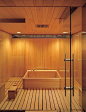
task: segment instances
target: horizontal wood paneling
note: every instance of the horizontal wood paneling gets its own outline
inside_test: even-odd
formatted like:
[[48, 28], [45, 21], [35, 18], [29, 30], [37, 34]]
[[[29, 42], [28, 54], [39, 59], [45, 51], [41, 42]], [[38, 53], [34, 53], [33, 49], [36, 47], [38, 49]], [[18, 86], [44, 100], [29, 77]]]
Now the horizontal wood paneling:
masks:
[[7, 33], [0, 31], [0, 82], [4, 82], [8, 80], [11, 76], [12, 72], [12, 55], [11, 42], [11, 35], [7, 34]]

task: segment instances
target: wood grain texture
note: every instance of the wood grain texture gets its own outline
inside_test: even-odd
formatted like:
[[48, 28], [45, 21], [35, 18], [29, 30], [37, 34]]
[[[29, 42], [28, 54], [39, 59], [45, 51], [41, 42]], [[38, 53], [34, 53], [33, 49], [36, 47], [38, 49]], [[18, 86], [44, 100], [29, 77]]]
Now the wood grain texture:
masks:
[[82, 31], [85, 32], [86, 32], [86, 12], [85, 14], [86, 10], [86, 7], [82, 7]]
[[[57, 72], [57, 70], [35, 70], [33, 71], [33, 70], [27, 70], [27, 72], [25, 74], [23, 78], [60, 78], [60, 76], [59, 73]], [[28, 72], [28, 73], [27, 73]], [[26, 75], [27, 74], [27, 75]]]
[[17, 93], [17, 86], [11, 86], [8, 91], [8, 99], [15, 99], [15, 97]]
[[57, 64], [59, 61], [59, 39], [39, 39], [35, 38], [37, 39], [26, 39], [26, 44], [25, 59], [25, 64], [26, 68], [25, 66], [25, 71], [27, 71], [29, 69], [43, 68], [52, 69], [59, 69], [59, 65]]
[[[65, 55], [66, 53], [66, 58], [69, 59], [70, 59], [70, 38], [62, 38], [64, 39], [60, 39], [59, 45], [60, 43], [59, 51], [60, 49], [59, 54], [59, 64], [60, 68], [59, 66], [59, 72], [62, 77], [65, 77], [65, 63], [64, 58], [65, 60]], [[66, 68], [67, 72], [66, 73], [67, 77], [70, 77], [70, 63], [68, 60], [66, 63]]]
[[[6, 110], [4, 111], [11, 110], [23, 110], [27, 111], [29, 110], [30, 112], [34, 110], [37, 111], [41, 111], [45, 110], [46, 111], [51, 110], [56, 111], [54, 110], [58, 111], [55, 109], [59, 109], [63, 111], [64, 109], [67, 112], [70, 107], [70, 93], [67, 89], [67, 95], [65, 98], [64, 90], [62, 89], [58, 90], [60, 89], [38, 89], [40, 88], [36, 89], [27, 89], [29, 90], [21, 89], [18, 84], [18, 86], [19, 90], [18, 88], [18, 93], [16, 97], [15, 96], [15, 100], [8, 100], [8, 87], [9, 89], [13, 82], [15, 83], [16, 82], [20, 84], [20, 83], [22, 79], [22, 77], [12, 77], [4, 84], [6, 85], [5, 92], [5, 97], [1, 103], [0, 104], [0, 110]], [[81, 112], [81, 108], [79, 104], [79, 90], [80, 86], [78, 82], [75, 79], [75, 93], [74, 91], [75, 95], [71, 98], [73, 98], [72, 101], [72, 107], [74, 108], [72, 108], [74, 112], [76, 111], [77, 112], [77, 111]], [[69, 83], [68, 79], [67, 82], [68, 83]], [[9, 81], [9, 85], [8, 83]]]
[[12, 49], [11, 44], [11, 35], [8, 34], [4, 32], [0, 31], [0, 82], [5, 82], [11, 77], [12, 73], [12, 50], [11, 47]]
[[[86, 34], [85, 34], [83, 35], [82, 36], [82, 61], [83, 59], [82, 64], [82, 109], [83, 107], [86, 111], [86, 105], [85, 107], [86, 99], [86, 89], [85, 91], [86, 85]], [[81, 99], [81, 98], [80, 97], [80, 99]]]
[[[80, 8], [77, 8], [74, 12], [71, 17], [71, 27], [72, 31], [71, 29], [72, 33], [72, 34], [82, 31], [82, 7], [78, 7]], [[78, 14], [78, 12], [79, 12], [79, 13]]]
[[25, 63], [25, 39], [12, 39], [12, 76], [23, 76], [24, 75]]
[[24, 76], [23, 79], [23, 87], [24, 89], [35, 88], [57, 88], [61, 89], [61, 78], [58, 72], [56, 71], [58, 70], [37, 70], [31, 71], [33, 70], [27, 70], [27, 71]]
[[[35, 69], [39, 68], [50, 69], [56, 69], [59, 73], [60, 71], [58, 70], [64, 70], [64, 56], [65, 52], [69, 57], [69, 38], [62, 39], [56, 38], [58, 39], [54, 39], [48, 38], [50, 39], [45, 38], [47, 39], [42, 38], [38, 39], [40, 38], [31, 39], [27, 38], [28, 39], [20, 39], [16, 38], [18, 39], [12, 39], [12, 53], [13, 67], [13, 71], [12, 76], [24, 76], [25, 72], [29, 69]], [[69, 69], [69, 64], [67, 64], [67, 69]], [[65, 74], [61, 72], [61, 76], [62, 76]]]
[[10, 1], [6, 0], [0, 0], [0, 6], [83, 6], [84, 5], [86, 1], [84, 0], [17, 0], [19, 1], [15, 0], [8, 0]]
[[[0, 29], [2, 29], [4, 31], [8, 32], [12, 34], [17, 34], [18, 30], [19, 32], [20, 30], [21, 34], [63, 34], [63, 32], [67, 31], [69, 35], [70, 31], [70, 8], [68, 7], [44, 7], [40, 6], [42, 7], [0, 7], [0, 19], [6, 19], [25, 18], [25, 23], [0, 23]], [[71, 19], [72, 17], [72, 34], [78, 32], [82, 30], [82, 7], [78, 7], [72, 14]], [[47, 2], [49, 6], [49, 4], [54, 4], [55, 1], [51, 0], [47, 0], [47, 1], [45, 0], [43, 3], [43, 0], [40, 4], [39, 0], [38, 1], [34, 1], [34, 4], [33, 1], [28, 1], [24, 0], [24, 3], [28, 4], [30, 2], [35, 5], [39, 3], [40, 5], [44, 4], [46, 6]], [[47, 28], [36, 28], [37, 23], [38, 24], [39, 24], [43, 25], [41, 24], [49, 25], [49, 27]], [[69, 1], [70, 3], [70, 0], [66, 0], [67, 2]], [[60, 3], [61, 1], [56, 1]], [[65, 1], [64, 0], [64, 3], [62, 2], [64, 5]]]
[[41, 88], [39, 89], [46, 88], [56, 88], [61, 89], [61, 85], [60, 82], [61, 84], [61, 79], [59, 78], [55, 78], [51, 79], [53, 78], [49, 79], [51, 78], [47, 79], [49, 78], [45, 79], [40, 78], [42, 79], [38, 79], [34, 78], [35, 79], [30, 78], [32, 79], [26, 78], [24, 79], [23, 80], [24, 84], [23, 82], [23, 89], [27, 89], [32, 88], [30, 89], [35, 88], [36, 89], [37, 88]]

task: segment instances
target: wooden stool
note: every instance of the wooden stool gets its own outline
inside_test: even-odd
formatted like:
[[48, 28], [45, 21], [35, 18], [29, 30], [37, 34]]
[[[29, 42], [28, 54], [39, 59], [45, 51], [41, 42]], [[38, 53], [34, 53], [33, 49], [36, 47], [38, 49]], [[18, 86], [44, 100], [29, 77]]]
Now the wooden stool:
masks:
[[11, 99], [15, 99], [15, 97], [17, 93], [17, 86], [11, 86], [8, 91], [8, 98]]
[[4, 99], [5, 95], [5, 84], [4, 83], [0, 83], [0, 102]]

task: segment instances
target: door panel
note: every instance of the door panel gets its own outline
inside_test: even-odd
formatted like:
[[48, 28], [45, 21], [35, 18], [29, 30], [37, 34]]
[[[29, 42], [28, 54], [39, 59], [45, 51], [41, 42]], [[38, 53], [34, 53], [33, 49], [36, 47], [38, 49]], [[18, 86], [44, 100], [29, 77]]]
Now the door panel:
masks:
[[[70, 99], [71, 101], [70, 96], [70, 7], [67, 7], [64, 13], [64, 16], [61, 17], [63, 17], [61, 23], [62, 21], [62, 26], [59, 28], [63, 27], [62, 28], [61, 30], [63, 34], [63, 38], [59, 38], [59, 50], [60, 48], [59, 56], [60, 54], [59, 63], [60, 64], [59, 67], [60, 65], [59, 72], [61, 76], [61, 90], [60, 92], [62, 93], [63, 97], [65, 100], [63, 101], [65, 106], [64, 110], [66, 111], [64, 112], [70, 112], [70, 104], [71, 106], [70, 102], [71, 104]], [[67, 19], [64, 19], [65, 18]]]
[[[72, 111], [79, 111], [81, 112], [82, 110], [82, 33], [83, 32], [79, 31], [82, 25], [82, 22], [80, 21], [82, 16], [81, 13], [82, 9], [83, 8], [80, 7], [76, 8], [76, 11], [75, 9], [71, 16], [71, 29], [72, 27], [71, 32], [72, 33], [71, 40], [71, 59], [72, 57], [73, 61], [71, 61], [71, 85], [73, 88], [73, 90], [71, 90], [71, 103]], [[80, 13], [77, 12], [80, 11]]]

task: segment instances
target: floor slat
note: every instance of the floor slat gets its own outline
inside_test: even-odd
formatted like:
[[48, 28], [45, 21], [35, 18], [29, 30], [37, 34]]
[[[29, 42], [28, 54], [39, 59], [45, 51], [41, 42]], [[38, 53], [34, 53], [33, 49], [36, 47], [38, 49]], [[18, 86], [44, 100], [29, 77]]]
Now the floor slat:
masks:
[[[58, 90], [60, 89], [30, 89], [26, 90], [28, 89], [23, 89], [23, 82], [22, 77], [11, 77], [5, 84], [5, 97], [1, 103], [0, 104], [0, 109], [3, 110], [28, 110], [35, 111], [33, 110], [40, 111], [44, 110], [47, 111], [51, 111], [49, 110], [56, 111], [54, 110], [61, 111], [59, 110], [64, 111], [68, 112], [67, 111], [69, 110], [70, 104], [70, 92], [71, 91], [67, 90], [67, 94], [65, 98], [65, 94], [64, 89]], [[79, 90], [80, 86], [75, 80], [75, 87], [74, 96], [72, 96], [72, 105], [73, 111], [77, 111], [75, 112], [81, 111], [81, 108], [79, 104]], [[15, 84], [18, 86], [18, 91], [17, 95], [13, 101], [13, 99], [11, 100], [8, 99], [8, 89], [9, 89], [11, 85], [12, 85]], [[67, 81], [67, 85], [69, 85], [69, 78]], [[64, 85], [62, 82], [62, 86], [64, 87]], [[62, 80], [64, 80], [63, 78]]]

